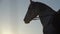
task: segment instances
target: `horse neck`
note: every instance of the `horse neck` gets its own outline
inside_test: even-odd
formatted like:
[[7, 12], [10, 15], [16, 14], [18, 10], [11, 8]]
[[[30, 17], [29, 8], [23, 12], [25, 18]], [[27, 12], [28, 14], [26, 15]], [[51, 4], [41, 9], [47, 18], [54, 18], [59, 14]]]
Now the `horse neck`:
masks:
[[52, 23], [53, 19], [53, 16], [49, 15], [51, 16], [49, 16], [43, 17], [45, 16], [40, 17], [41, 22], [43, 26], [47, 26]]
[[51, 8], [47, 8], [47, 9], [40, 12], [39, 10], [39, 15], [42, 16], [53, 15], [55, 15], [56, 12], [52, 9]]
[[[42, 11], [39, 15], [42, 25], [45, 26], [52, 22], [53, 18], [53, 16], [56, 12], [53, 10], [48, 8], [48, 9], [43, 12]], [[48, 16], [47, 17], [47, 15], [48, 15]]]

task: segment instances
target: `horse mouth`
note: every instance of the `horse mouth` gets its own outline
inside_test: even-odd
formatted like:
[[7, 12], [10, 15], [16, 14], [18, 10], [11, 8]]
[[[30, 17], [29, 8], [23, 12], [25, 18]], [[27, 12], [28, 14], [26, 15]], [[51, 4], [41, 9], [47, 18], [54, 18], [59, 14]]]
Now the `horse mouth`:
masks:
[[29, 20], [25, 20], [23, 21], [27, 24], [31, 22]]

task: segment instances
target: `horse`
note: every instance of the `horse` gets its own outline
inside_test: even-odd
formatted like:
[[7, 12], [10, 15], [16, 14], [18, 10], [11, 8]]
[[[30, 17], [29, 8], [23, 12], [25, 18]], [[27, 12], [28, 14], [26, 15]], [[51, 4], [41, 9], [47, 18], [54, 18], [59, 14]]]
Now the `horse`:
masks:
[[60, 8], [57, 13], [54, 17], [52, 22], [54, 23], [52, 23], [55, 28], [56, 28], [57, 32], [57, 34], [60, 34]]
[[34, 17], [35, 19], [38, 15], [40, 20], [41, 20], [41, 24], [43, 25], [43, 34], [57, 34], [56, 31], [56, 29], [52, 23], [54, 16], [56, 13], [52, 8], [45, 4], [41, 2], [35, 2], [31, 0], [30, 0], [30, 4], [28, 8], [28, 10], [25, 16], [24, 21], [26, 24], [30, 23], [30, 21], [34, 20]]

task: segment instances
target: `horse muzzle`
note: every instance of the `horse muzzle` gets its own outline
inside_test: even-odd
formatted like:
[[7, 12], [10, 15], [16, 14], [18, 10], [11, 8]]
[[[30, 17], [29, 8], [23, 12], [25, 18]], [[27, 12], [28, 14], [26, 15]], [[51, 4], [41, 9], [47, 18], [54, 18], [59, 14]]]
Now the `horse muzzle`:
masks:
[[29, 22], [31, 21], [27, 20], [24, 19], [25, 24], [31, 23]]

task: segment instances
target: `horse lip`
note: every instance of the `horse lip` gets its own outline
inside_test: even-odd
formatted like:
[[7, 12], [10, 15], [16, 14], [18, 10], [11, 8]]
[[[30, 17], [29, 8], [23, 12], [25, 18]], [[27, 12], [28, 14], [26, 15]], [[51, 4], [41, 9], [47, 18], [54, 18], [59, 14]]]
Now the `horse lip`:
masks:
[[29, 22], [30, 21], [25, 21], [25, 24], [28, 24]]
[[30, 21], [24, 20], [24, 21], [27, 25], [29, 22]]

